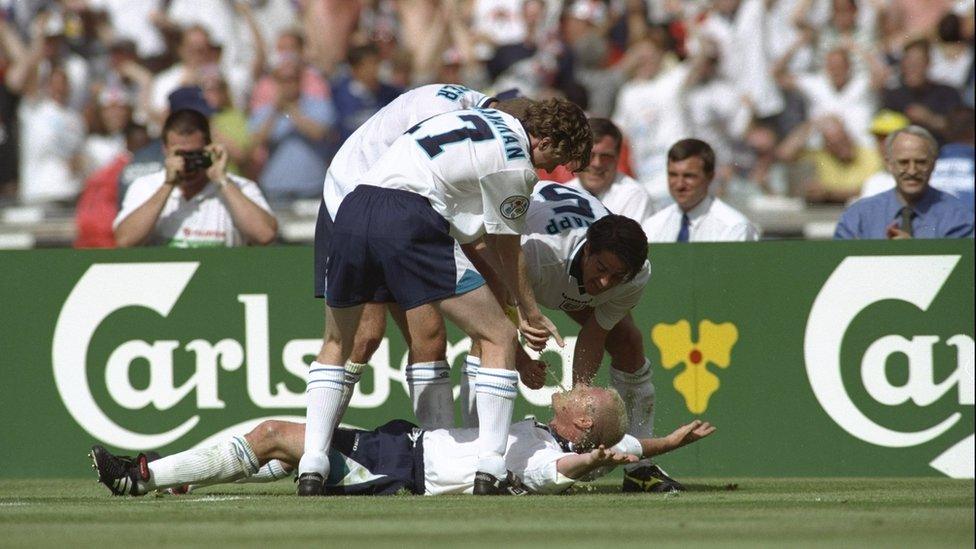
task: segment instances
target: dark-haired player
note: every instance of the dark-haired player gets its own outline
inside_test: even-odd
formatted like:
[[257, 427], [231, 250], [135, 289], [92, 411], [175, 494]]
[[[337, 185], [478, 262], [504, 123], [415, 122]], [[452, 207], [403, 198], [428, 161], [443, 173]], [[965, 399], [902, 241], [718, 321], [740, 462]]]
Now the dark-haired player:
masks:
[[[644, 356], [643, 339], [629, 312], [636, 306], [650, 277], [650, 264], [647, 258], [647, 238], [640, 225], [628, 217], [612, 214], [592, 195], [578, 188], [543, 181], [534, 188], [527, 218], [527, 232], [522, 240], [522, 251], [526, 259], [528, 276], [538, 303], [546, 308], [562, 310], [581, 326], [574, 353], [573, 366], [574, 384], [592, 382], [606, 350], [611, 358], [610, 378], [626, 404], [630, 423], [627, 433], [637, 438], [650, 438], [653, 434], [655, 390], [652, 383], [650, 361]], [[646, 459], [626, 467], [623, 487], [624, 491], [670, 491], [683, 487]], [[466, 425], [477, 423], [477, 416], [467, 386], [472, 383], [479, 369], [478, 350], [476, 345], [465, 361], [465, 374], [462, 378], [462, 410]], [[478, 262], [478, 270], [488, 271], [487, 261]], [[483, 256], [490, 257], [488, 250], [481, 249]]]

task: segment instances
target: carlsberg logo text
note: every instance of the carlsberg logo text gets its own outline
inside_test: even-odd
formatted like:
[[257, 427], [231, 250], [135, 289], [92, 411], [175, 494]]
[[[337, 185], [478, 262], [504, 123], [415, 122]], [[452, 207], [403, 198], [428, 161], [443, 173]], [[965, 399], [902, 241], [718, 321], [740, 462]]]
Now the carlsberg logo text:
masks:
[[[241, 294], [236, 297], [243, 310], [245, 330], [243, 342], [228, 337], [215, 342], [199, 339], [189, 341], [136, 339], [122, 342], [112, 351], [104, 366], [104, 382], [109, 396], [120, 407], [131, 410], [149, 408], [168, 410], [186, 398], [194, 398], [197, 410], [226, 408], [218, 392], [220, 372], [245, 369], [247, 395], [255, 406], [269, 410], [305, 410], [304, 390], [293, 392], [282, 382], [271, 385], [272, 367], [281, 368], [305, 383], [308, 368], [307, 357], [317, 355], [321, 339], [292, 339], [283, 346], [279, 362], [272, 363], [269, 340], [268, 297], [264, 294]], [[88, 382], [88, 369], [102, 366], [87, 364], [88, 349], [97, 327], [115, 311], [131, 306], [147, 308], [165, 318], [171, 312], [199, 266], [198, 262], [163, 262], [159, 263], [93, 264], [79, 280], [66, 300], [56, 323], [52, 347], [53, 374], [61, 399], [74, 420], [90, 434], [105, 443], [124, 449], [141, 450], [161, 447], [179, 440], [199, 423], [200, 415], [193, 415], [172, 429], [156, 433], [137, 432], [118, 424], [96, 403]], [[371, 361], [373, 380], [371, 393], [365, 393], [357, 386], [350, 405], [355, 408], [377, 408], [387, 401], [393, 381], [405, 385], [402, 366], [392, 368], [388, 341], [384, 340]], [[174, 353], [182, 349], [194, 357], [193, 375], [179, 386], [175, 384]], [[149, 365], [149, 384], [143, 388], [132, 387], [129, 370], [136, 360], [145, 360]], [[522, 395], [534, 405], [546, 405], [553, 389], [530, 390], [522, 386]], [[470, 348], [470, 339], [448, 345], [447, 357], [450, 362]], [[563, 384], [571, 381], [571, 361], [563, 358]], [[573, 338], [567, 338], [567, 349], [571, 354]]]
[[[827, 414], [842, 428], [855, 437], [878, 446], [898, 448], [922, 445], [945, 433], [960, 421], [962, 413], [954, 412], [923, 429], [910, 432], [899, 431], [880, 425], [865, 415], [850, 398], [842, 381], [841, 346], [845, 334], [856, 316], [871, 305], [883, 300], [902, 300], [926, 312], [958, 263], [960, 256], [871, 256], [846, 258], [829, 277], [812, 306], [806, 328], [804, 347], [807, 374], [814, 394]], [[893, 334], [878, 338], [868, 347], [860, 362], [860, 379], [869, 395], [880, 404], [896, 406], [910, 402], [921, 408], [929, 405], [952, 393], [960, 406], [974, 406], [974, 341], [972, 335], [956, 334], [944, 338], [930, 334], [919, 334], [909, 338]], [[973, 478], [974, 461], [973, 438], [971, 434], [933, 458], [929, 465], [947, 475], [956, 478]], [[935, 345], [946, 345], [955, 349], [956, 368], [949, 377], [937, 383], [934, 374], [933, 353]], [[908, 357], [908, 382], [897, 387], [889, 381], [886, 370], [889, 356], [899, 353]]]

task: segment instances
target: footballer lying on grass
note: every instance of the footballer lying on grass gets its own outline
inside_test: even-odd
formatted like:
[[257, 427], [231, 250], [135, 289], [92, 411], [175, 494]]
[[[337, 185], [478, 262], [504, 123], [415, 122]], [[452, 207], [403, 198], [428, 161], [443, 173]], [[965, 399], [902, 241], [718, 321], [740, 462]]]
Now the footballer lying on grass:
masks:
[[[638, 439], [624, 436], [628, 424], [623, 402], [615, 390], [580, 384], [570, 391], [552, 395], [553, 418], [548, 425], [527, 419], [511, 426], [506, 457], [511, 494], [561, 492], [580, 480], [589, 480], [606, 473], [614, 466], [665, 453], [710, 435], [716, 429], [708, 423], [696, 420], [661, 438]], [[438, 429], [425, 432], [408, 422], [396, 419], [372, 431], [338, 428], [328, 456], [333, 466], [324, 487], [327, 494], [360, 495], [394, 494], [402, 491], [427, 495], [472, 493], [477, 459], [477, 429]], [[116, 495], [136, 495], [188, 485], [201, 486], [239, 481], [271, 481], [287, 476], [303, 454], [304, 424], [267, 420], [242, 437], [234, 437], [210, 447], [194, 449], [149, 462], [145, 454], [130, 458], [113, 455], [100, 445], [92, 446], [91, 459], [101, 481]]]

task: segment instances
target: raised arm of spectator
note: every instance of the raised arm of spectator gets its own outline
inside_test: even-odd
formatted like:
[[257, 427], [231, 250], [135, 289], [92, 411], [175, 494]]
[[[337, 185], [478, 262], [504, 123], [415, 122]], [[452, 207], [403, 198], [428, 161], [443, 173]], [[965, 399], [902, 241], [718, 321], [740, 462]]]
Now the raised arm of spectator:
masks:
[[[14, 55], [12, 64], [6, 76], [7, 87], [14, 93], [30, 97], [38, 91], [39, 83], [38, 67], [43, 57], [44, 39], [43, 30], [50, 16], [49, 12], [40, 12], [31, 25], [31, 38], [29, 47], [25, 50], [15, 35], [15, 30], [11, 28], [5, 31], [5, 45], [12, 46], [16, 50], [20, 49], [20, 55]], [[10, 53], [17, 53], [15, 50]]]
[[254, 16], [253, 10], [248, 2], [235, 2], [234, 7], [243, 19], [251, 36], [254, 48], [254, 55], [251, 64], [251, 73], [252, 77], [255, 82], [264, 74], [264, 70], [267, 64], [267, 44]]
[[867, 67], [869, 72], [871, 85], [872, 89], [877, 90], [883, 89], [888, 79], [890, 72], [889, 68], [883, 61], [879, 52], [874, 48], [866, 48], [854, 40], [847, 40], [844, 44], [848, 50], [862, 59]]
[[274, 216], [246, 196], [236, 184], [230, 180], [226, 170], [228, 158], [227, 153], [223, 146], [218, 144], [211, 144], [207, 148], [213, 159], [213, 164], [207, 171], [208, 177], [218, 185], [228, 207], [235, 226], [242, 234], [247, 242], [253, 244], [266, 245], [272, 243], [276, 237], [278, 224]]
[[138, 92], [136, 100], [140, 111], [148, 113], [153, 111], [152, 101], [153, 81], [154, 78], [152, 72], [134, 60], [128, 60], [121, 64], [119, 68], [119, 73], [136, 84], [138, 88]]
[[411, 40], [411, 50], [415, 79], [419, 82], [433, 82], [436, 77], [437, 69], [440, 65], [442, 53], [448, 48], [444, 37], [449, 36], [449, 23], [451, 12], [456, 10], [454, 3], [443, 3], [431, 14], [432, 18], [425, 21], [425, 29]]
[[796, 88], [796, 81], [795, 76], [789, 71], [789, 65], [793, 58], [799, 50], [812, 42], [814, 37], [814, 31], [805, 25], [800, 25], [798, 28], [799, 35], [796, 40], [786, 52], [773, 64], [772, 71], [773, 76], [778, 86], [785, 90], [791, 90]]
[[785, 162], [792, 162], [797, 158], [804, 149], [809, 138], [815, 127], [815, 122], [811, 120], [807, 120], [794, 128], [780, 143], [777, 147], [775, 153], [778, 160]]

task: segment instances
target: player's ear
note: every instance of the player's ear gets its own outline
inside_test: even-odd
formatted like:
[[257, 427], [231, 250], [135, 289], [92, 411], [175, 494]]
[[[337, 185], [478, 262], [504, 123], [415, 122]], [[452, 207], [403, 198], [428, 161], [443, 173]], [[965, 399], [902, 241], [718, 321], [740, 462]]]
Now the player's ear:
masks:
[[593, 419], [587, 415], [583, 415], [575, 418], [573, 422], [575, 427], [583, 431], [587, 431], [592, 427], [593, 423]]

